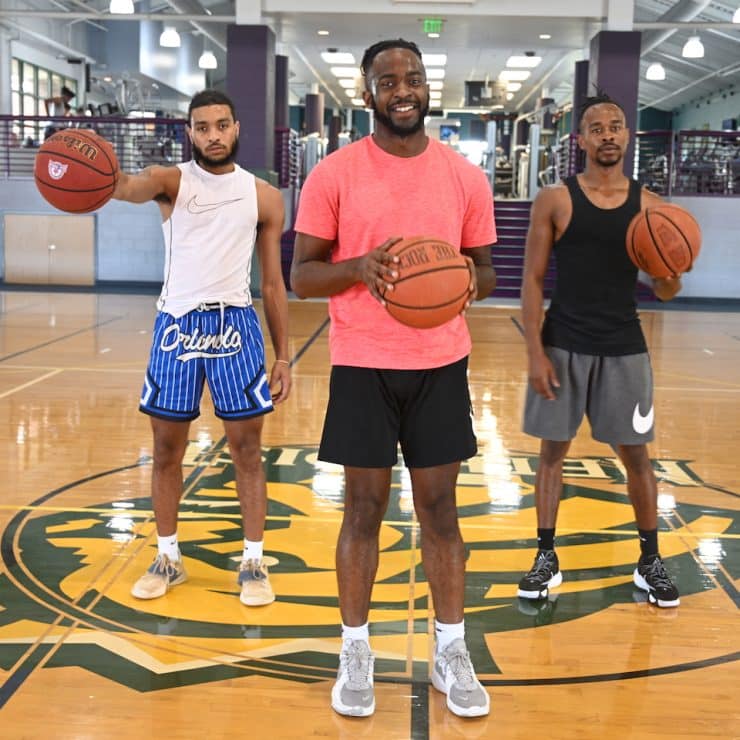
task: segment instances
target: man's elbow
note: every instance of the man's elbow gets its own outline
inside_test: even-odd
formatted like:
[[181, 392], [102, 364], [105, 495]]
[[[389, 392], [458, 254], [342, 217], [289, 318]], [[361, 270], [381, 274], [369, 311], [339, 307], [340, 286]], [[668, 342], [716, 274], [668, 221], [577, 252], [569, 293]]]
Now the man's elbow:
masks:
[[291, 267], [290, 276], [290, 287], [293, 293], [300, 299], [304, 299], [308, 297], [300, 269], [294, 265]]

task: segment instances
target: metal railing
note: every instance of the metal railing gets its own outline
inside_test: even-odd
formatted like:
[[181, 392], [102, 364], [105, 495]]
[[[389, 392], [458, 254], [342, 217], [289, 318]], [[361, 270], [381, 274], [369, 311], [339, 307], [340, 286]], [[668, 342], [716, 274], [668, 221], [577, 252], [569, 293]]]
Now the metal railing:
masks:
[[672, 193], [685, 195], [694, 194], [730, 196], [740, 196], [740, 133], [732, 131], [679, 131], [676, 135], [676, 163]]
[[[661, 195], [704, 195], [734, 197], [740, 195], [740, 132], [728, 131], [647, 131], [635, 133], [634, 177], [647, 188]], [[561, 139], [559, 170], [561, 178], [580, 172], [583, 168], [582, 161], [583, 153], [577, 149], [576, 135], [570, 134]]]
[[[32, 178], [36, 153], [43, 142], [57, 131], [68, 128], [93, 130], [113, 145], [122, 171], [136, 172], [151, 164], [172, 165], [191, 159], [191, 144], [185, 130], [187, 119], [155, 118], [18, 116], [0, 115], [0, 178]], [[301, 186], [305, 145], [293, 129], [276, 129], [274, 167], [278, 174], [280, 187], [297, 189]]]
[[635, 135], [635, 151], [633, 176], [646, 188], [660, 195], [670, 195], [672, 189], [674, 161], [674, 146], [675, 138], [673, 132], [663, 130], [639, 132]]
[[149, 165], [174, 165], [190, 158], [190, 142], [185, 131], [186, 120], [166, 118], [80, 117], [16, 116], [0, 115], [0, 178], [32, 177], [36, 152], [43, 142], [57, 131], [67, 128], [74, 128], [92, 130], [110, 142], [115, 150], [122, 171], [135, 172]]

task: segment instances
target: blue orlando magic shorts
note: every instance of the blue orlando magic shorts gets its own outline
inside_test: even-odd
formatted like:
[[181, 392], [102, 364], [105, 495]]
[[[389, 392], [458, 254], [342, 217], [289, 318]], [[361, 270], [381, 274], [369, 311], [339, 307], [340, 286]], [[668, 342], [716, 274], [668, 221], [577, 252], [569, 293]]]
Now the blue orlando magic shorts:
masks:
[[243, 419], [270, 412], [273, 406], [264, 364], [264, 342], [258, 318], [253, 306], [196, 309], [178, 318], [160, 311], [156, 318], [151, 352], [140, 403], [140, 411], [156, 417], [178, 421], [187, 421], [197, 418], [204, 384], [207, 380], [217, 417], [228, 420]]

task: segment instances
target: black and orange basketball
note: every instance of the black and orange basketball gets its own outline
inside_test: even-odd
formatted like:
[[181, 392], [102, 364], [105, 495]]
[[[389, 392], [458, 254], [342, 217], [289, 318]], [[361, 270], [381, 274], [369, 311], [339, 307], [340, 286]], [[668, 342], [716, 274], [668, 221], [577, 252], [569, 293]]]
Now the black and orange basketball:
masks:
[[101, 207], [111, 198], [117, 181], [118, 173], [118, 161], [112, 146], [106, 140], [89, 130], [68, 128], [54, 134], [41, 145], [35, 160], [34, 177], [38, 190], [47, 201], [60, 210], [73, 213], [86, 213]]
[[639, 213], [632, 220], [627, 231], [626, 246], [629, 257], [636, 266], [653, 277], [661, 278], [682, 274], [691, 268], [699, 253], [702, 239], [700, 227], [692, 215], [684, 209], [674, 204], [666, 203], [650, 207]]
[[394, 268], [399, 274], [392, 291], [385, 290], [383, 296], [388, 312], [401, 323], [417, 328], [430, 328], [438, 326], [452, 319], [462, 311], [469, 296], [470, 274], [467, 261], [454, 246], [442, 240], [426, 236], [418, 236], [404, 239], [391, 246], [388, 252], [398, 256], [400, 261]]

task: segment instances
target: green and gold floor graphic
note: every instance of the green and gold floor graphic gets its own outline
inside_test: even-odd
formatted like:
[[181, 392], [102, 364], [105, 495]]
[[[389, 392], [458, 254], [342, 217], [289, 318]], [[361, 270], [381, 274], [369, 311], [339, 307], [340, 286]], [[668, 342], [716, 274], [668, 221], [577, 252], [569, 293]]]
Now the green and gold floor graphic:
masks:
[[[30, 505], [4, 513], [0, 583], [0, 667], [4, 672], [0, 703], [6, 703], [40, 663], [44, 671], [72, 665], [142, 693], [253, 676], [300, 683], [330, 682], [336, 673], [339, 619], [333, 555], [342, 513], [342, 469], [318, 462], [315, 447], [265, 448], [269, 503], [265, 546], [277, 601], [266, 607], [249, 609], [239, 602], [236, 572], [243, 542], [232, 464], [225, 444], [192, 441], [187, 452], [185, 488], [180, 510], [179, 537], [189, 580], [160, 599], [142, 602], [129, 595], [132, 582], [148, 567], [157, 549], [150, 499], [125, 493], [146, 490], [150, 461], [145, 458], [45, 493]], [[531, 564], [535, 548], [534, 475], [536, 456], [521, 453], [491, 471], [480, 456], [463, 465], [458, 488], [459, 515], [467, 548], [466, 635], [478, 675], [488, 687], [608, 681], [692, 670], [740, 658], [736, 628], [740, 571], [739, 493], [721, 490], [698, 478], [687, 460], [654, 460], [660, 482], [661, 552], [680, 589], [683, 605], [677, 610], [657, 610], [631, 583], [638, 547], [622, 468], [614, 458], [568, 459], [558, 526], [558, 550], [565, 583], [542, 602], [517, 599], [517, 581]], [[370, 616], [377, 682], [414, 686], [427, 682], [432, 616], [407, 470], [394, 468], [392, 497], [380, 534], [380, 559]], [[713, 632], [698, 641], [692, 613], [723, 601]], [[552, 634], [545, 661], [521, 653], [533, 631]], [[650, 649], [633, 650], [634, 632], [650, 630]], [[727, 507], [702, 504], [706, 492]], [[596, 639], [599, 651], [585, 649]], [[690, 652], [675, 645], [692, 644]]]

